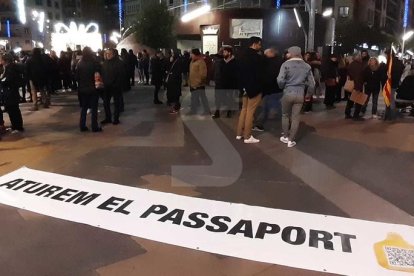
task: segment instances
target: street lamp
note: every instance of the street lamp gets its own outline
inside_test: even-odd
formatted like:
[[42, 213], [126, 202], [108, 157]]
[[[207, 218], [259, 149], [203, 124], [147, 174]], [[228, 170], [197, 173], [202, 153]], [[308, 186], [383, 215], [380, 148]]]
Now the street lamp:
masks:
[[322, 14], [323, 17], [330, 17], [331, 29], [331, 54], [335, 53], [334, 52], [335, 36], [336, 20], [334, 16], [333, 15], [333, 9], [331, 8], [327, 8]]
[[203, 6], [192, 11], [183, 15], [181, 18], [181, 21], [185, 23], [186, 23], [209, 12], [211, 10], [211, 6], [209, 5], [203, 5]]
[[294, 10], [295, 17], [299, 28], [301, 28], [304, 34], [305, 41], [305, 45], [304, 49], [306, 53], [307, 52], [308, 46], [308, 34], [306, 32], [305, 28], [303, 26], [302, 21], [297, 9], [296, 8], [292, 9]]

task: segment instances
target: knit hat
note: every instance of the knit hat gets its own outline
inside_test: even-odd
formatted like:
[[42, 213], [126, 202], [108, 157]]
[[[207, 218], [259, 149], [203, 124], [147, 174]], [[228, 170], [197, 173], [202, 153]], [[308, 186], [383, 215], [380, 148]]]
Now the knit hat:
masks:
[[297, 57], [301, 57], [301, 52], [302, 54], [301, 48], [297, 46], [293, 46], [288, 49], [288, 53], [292, 55], [290, 56]]

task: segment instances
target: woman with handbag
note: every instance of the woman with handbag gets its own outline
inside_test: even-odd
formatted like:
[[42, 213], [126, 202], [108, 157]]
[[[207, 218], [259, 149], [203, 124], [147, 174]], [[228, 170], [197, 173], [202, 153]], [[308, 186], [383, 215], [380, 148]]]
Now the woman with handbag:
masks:
[[[362, 61], [361, 54], [359, 53], [354, 54], [352, 63], [348, 66], [348, 72], [349, 82], [353, 81], [354, 85], [354, 89], [353, 89], [352, 93], [363, 93], [363, 84], [364, 82], [363, 77], [364, 65]], [[354, 102], [349, 96], [346, 107], [345, 112], [345, 119], [352, 119], [356, 121], [361, 121], [365, 120], [360, 116], [361, 108], [362, 110], [362, 105]], [[353, 115], [351, 116], [352, 109], [355, 104], [355, 109]], [[352, 94], [347, 91], [348, 95]]]
[[324, 104], [325, 104], [327, 109], [333, 109], [335, 108], [334, 104], [336, 99], [337, 93], [339, 86], [338, 60], [336, 56], [332, 54], [326, 62], [324, 67], [324, 71], [325, 85], [326, 86]]
[[4, 98], [4, 103], [5, 109], [9, 116], [11, 124], [12, 133], [16, 133], [24, 131], [22, 115], [19, 106], [20, 97], [19, 92], [20, 75], [19, 70], [17, 66], [13, 61], [13, 56], [9, 54], [5, 54], [0, 58], [0, 62], [4, 68], [4, 72], [0, 76], [1, 89], [3, 90]]

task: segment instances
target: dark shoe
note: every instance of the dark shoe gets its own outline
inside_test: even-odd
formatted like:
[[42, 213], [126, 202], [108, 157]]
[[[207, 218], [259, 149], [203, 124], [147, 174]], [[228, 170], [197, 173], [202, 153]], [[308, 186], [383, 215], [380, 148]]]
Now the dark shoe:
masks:
[[349, 115], [345, 115], [345, 119], [352, 119], [353, 117]]
[[355, 117], [354, 116], [353, 121], [364, 121], [366, 120], [362, 117], [358, 116], [359, 117]]
[[159, 100], [154, 100], [154, 104], [159, 105], [163, 104], [163, 102]]
[[96, 129], [91, 130], [93, 131], [91, 132], [101, 132], [104, 130], [100, 127]]
[[115, 125], [121, 124], [120, 123], [120, 121], [119, 120], [115, 120], [115, 122], [114, 120], [112, 124]]
[[85, 127], [81, 127], [80, 130], [81, 132], [85, 132], [89, 131], [89, 128]]
[[212, 117], [214, 119], [220, 118], [220, 111], [217, 110], [217, 112], [216, 110]]
[[226, 117], [229, 118], [233, 117], [232, 116], [232, 111], [227, 111]]
[[101, 122], [102, 125], [112, 123], [112, 121], [107, 119], [106, 119], [102, 121]]
[[335, 106], [331, 105], [327, 105], [326, 108], [327, 110], [331, 110], [337, 108]]
[[264, 132], [264, 128], [261, 126], [254, 126], [252, 129], [253, 131]]

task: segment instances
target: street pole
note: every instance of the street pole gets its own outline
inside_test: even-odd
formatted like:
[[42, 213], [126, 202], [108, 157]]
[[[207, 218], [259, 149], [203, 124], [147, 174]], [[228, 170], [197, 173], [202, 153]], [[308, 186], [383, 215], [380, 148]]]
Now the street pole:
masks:
[[406, 33], [406, 27], [404, 27], [403, 34], [402, 49], [402, 55], [404, 58], [405, 44], [405, 38], [404, 40]]
[[331, 29], [332, 27], [331, 36], [331, 54], [334, 54], [335, 37], [336, 20], [334, 16], [332, 16], [331, 19]]
[[309, 23], [308, 40], [308, 51], [314, 51], [314, 47], [315, 31], [315, 23], [316, 5], [316, 0], [310, 0], [311, 5], [310, 3], [309, 19]]

